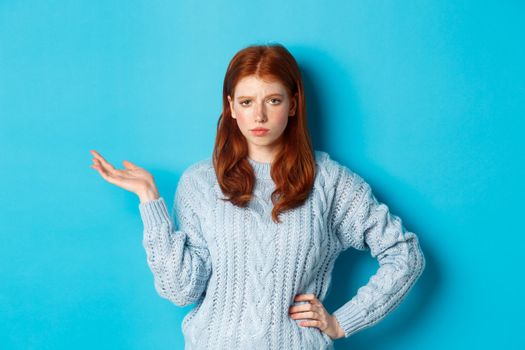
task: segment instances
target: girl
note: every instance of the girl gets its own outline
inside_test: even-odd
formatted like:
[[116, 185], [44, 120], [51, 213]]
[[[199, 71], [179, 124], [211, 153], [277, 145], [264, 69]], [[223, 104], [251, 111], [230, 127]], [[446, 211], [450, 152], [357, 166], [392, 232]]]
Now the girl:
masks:
[[[416, 235], [406, 230], [399, 217], [390, 213], [388, 207], [378, 201], [363, 178], [322, 151], [313, 150], [307, 125], [303, 83], [298, 65], [287, 49], [279, 44], [249, 46], [238, 52], [229, 63], [223, 85], [223, 109], [218, 121], [213, 156], [194, 163], [184, 171], [178, 183], [171, 217], [151, 173], [127, 160], [123, 162], [125, 169], [116, 169], [94, 150], [93, 166], [106, 181], [135, 193], [140, 199], [139, 210], [144, 227], [143, 243], [157, 293], [179, 306], [197, 304], [183, 319], [182, 328], [187, 349], [333, 349], [334, 339], [347, 337], [378, 322], [399, 305], [424, 270], [425, 260]], [[381, 265], [367, 284], [359, 288], [355, 296], [331, 314], [324, 308], [323, 301], [329, 290], [334, 263], [340, 253], [350, 247], [368, 251]]]

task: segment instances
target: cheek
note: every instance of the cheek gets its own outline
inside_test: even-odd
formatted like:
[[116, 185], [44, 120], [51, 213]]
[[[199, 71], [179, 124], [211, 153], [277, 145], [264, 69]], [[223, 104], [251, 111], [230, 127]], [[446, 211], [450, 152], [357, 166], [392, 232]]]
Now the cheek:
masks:
[[284, 129], [286, 126], [288, 122], [289, 118], [287, 114], [285, 113], [281, 115], [280, 115], [278, 119], [277, 118], [277, 123]]
[[247, 128], [248, 127], [247, 125], [248, 115], [247, 115], [241, 111], [242, 112], [236, 112], [236, 120], [239, 127], [243, 130]]
[[274, 120], [277, 122], [281, 123], [284, 121], [288, 120], [288, 107], [286, 106], [282, 106], [282, 107], [277, 109], [273, 111], [272, 115]]

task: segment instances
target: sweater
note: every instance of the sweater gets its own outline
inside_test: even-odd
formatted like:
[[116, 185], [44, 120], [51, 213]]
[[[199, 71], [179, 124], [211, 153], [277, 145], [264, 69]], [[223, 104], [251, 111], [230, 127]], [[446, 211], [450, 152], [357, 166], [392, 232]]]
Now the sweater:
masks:
[[281, 224], [271, 220], [272, 201], [270, 196], [275, 186], [270, 174], [271, 163], [264, 163], [248, 158], [256, 177], [252, 199], [246, 208], [238, 207], [223, 199], [210, 156], [191, 165], [181, 175], [176, 189], [171, 217], [163, 197], [140, 203], [139, 209], [144, 228], [143, 243], [157, 294], [178, 306], [195, 305], [184, 317], [181, 325], [186, 350], [221, 349], [334, 349], [334, 340], [318, 328], [299, 325], [302, 320], [291, 318], [288, 311], [290, 306], [303, 304], [309, 301], [294, 302], [295, 295], [313, 293], [322, 303], [329, 290], [334, 264], [339, 254], [349, 248], [366, 251], [380, 263], [377, 272], [356, 292], [355, 296], [331, 313], [341, 325], [346, 338], [380, 321], [400, 304], [424, 270], [425, 260], [416, 235], [405, 229], [400, 218], [390, 212], [387, 206], [376, 199], [369, 185], [360, 175], [334, 160], [326, 152], [314, 150], [316, 167], [314, 185], [306, 201], [301, 206], [280, 214]]

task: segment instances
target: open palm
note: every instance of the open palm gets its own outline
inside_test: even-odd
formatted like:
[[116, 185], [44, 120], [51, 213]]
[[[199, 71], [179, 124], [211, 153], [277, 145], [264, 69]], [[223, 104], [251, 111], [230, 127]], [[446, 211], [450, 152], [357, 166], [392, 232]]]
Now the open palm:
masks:
[[154, 180], [152, 175], [146, 170], [126, 160], [123, 161], [124, 169], [117, 169], [103, 158], [99, 153], [94, 150], [90, 150], [91, 154], [94, 155], [92, 168], [96, 169], [102, 177], [106, 181], [138, 195], [140, 193], [144, 191], [148, 188], [154, 187]]

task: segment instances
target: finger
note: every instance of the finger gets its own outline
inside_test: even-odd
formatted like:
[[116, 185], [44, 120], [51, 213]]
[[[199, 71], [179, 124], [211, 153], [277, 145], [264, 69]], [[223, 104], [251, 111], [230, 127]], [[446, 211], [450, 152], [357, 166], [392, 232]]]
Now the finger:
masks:
[[118, 183], [117, 179], [106, 171], [106, 170], [100, 167], [100, 165], [95, 165], [91, 167], [94, 167], [97, 171], [98, 169], [99, 174], [104, 178], [104, 180], [108, 181], [109, 183], [117, 185]]
[[115, 168], [108, 162], [97, 152], [94, 150], [91, 151], [91, 152], [96, 159], [99, 160], [103, 167], [108, 169], [112, 171], [113, 170], [115, 170]]
[[124, 167], [128, 169], [139, 169], [139, 167], [133, 163], [126, 160], [124, 160], [123, 163]]
[[314, 309], [314, 305], [310, 303], [306, 303], [308, 304], [297, 305], [289, 307], [289, 312], [291, 313], [303, 311], [309, 311]]
[[109, 176], [109, 175], [106, 170], [101, 164], [101, 163], [98, 159], [94, 159], [91, 167], [97, 170], [100, 174], [105, 176]]
[[316, 298], [317, 297], [313, 294], [309, 293], [310, 294], [299, 294], [295, 296], [294, 300], [299, 301], [315, 300]]
[[295, 319], [317, 319], [319, 318], [319, 314], [316, 312], [312, 311], [309, 311], [305, 312], [298, 312], [291, 315], [292, 318]]
[[96, 158], [92, 160], [101, 170], [102, 171], [108, 176], [116, 176], [121, 170], [116, 169], [110, 164], [108, 165], [102, 162], [100, 159]]
[[299, 322], [299, 325], [303, 326], [314, 327], [320, 328], [321, 326], [321, 322], [317, 320], [307, 320]]
[[103, 165], [100, 160], [96, 159], [93, 161], [96, 163], [96, 167], [99, 171], [105, 178], [106, 179], [113, 178], [116, 172], [116, 170], [109, 170], [105, 167]]
[[95, 168], [97, 169], [104, 172], [105, 174], [109, 175], [108, 170], [105, 168], [100, 160], [95, 158], [94, 160], [93, 158], [93, 166], [97, 167]]

